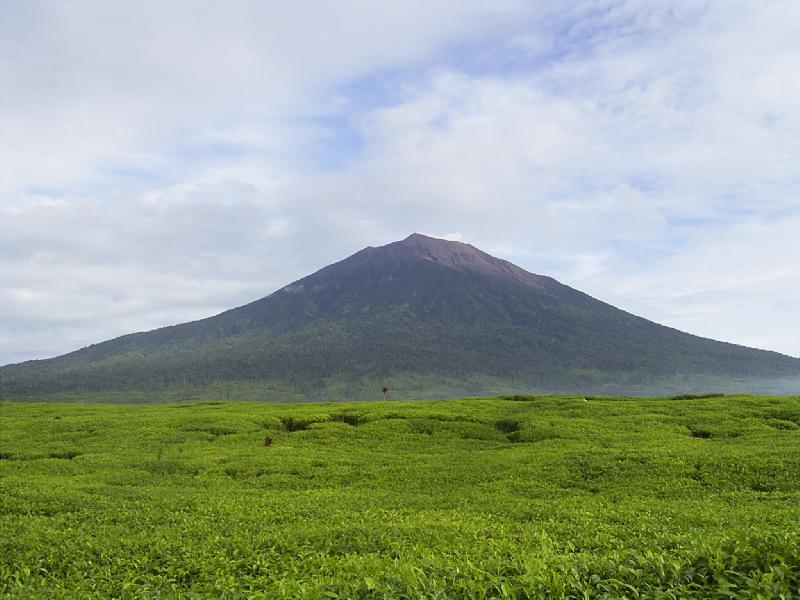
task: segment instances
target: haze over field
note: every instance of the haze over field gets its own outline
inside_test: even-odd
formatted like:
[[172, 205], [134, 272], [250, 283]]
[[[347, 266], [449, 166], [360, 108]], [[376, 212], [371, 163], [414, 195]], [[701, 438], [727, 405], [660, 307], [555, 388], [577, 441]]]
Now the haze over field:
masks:
[[404, 238], [411, 230], [462, 240], [645, 318], [702, 336], [800, 356], [800, 272], [795, 241], [800, 228], [800, 80], [800, 5], [791, 0], [704, 2], [689, 1], [463, 2], [344, 3], [158, 2], [0, 2], [0, 364], [53, 356], [124, 334], [197, 319], [249, 302], [357, 250]]

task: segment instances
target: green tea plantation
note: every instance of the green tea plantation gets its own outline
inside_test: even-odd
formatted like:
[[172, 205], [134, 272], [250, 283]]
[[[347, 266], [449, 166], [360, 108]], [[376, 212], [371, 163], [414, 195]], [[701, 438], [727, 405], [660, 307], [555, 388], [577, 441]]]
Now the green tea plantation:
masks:
[[516, 397], [486, 399], [313, 404], [201, 403], [170, 405], [0, 403], [0, 598], [225, 598], [229, 599], [366, 598], [798, 598], [800, 582], [800, 399], [739, 396], [657, 399]]

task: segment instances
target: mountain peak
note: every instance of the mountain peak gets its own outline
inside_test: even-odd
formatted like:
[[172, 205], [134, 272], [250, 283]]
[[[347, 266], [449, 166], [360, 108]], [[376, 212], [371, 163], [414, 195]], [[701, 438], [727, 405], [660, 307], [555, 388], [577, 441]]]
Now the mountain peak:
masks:
[[433, 262], [441, 266], [463, 271], [469, 271], [516, 281], [530, 287], [544, 289], [546, 278], [527, 271], [507, 261], [495, 257], [467, 243], [437, 238], [418, 233], [413, 233], [403, 240], [375, 249], [400, 258], [415, 258]]
[[444, 238], [439, 238], [415, 232], [404, 239], [395, 243], [406, 244], [418, 243], [437, 244], [446, 244], [452, 241]]
[[412, 241], [417, 240], [432, 240], [447, 241], [442, 238], [437, 238], [433, 236], [429, 236], [418, 232], [414, 232], [408, 236], [403, 240], [400, 241], [400, 243]]
[[433, 237], [418, 233], [413, 233], [404, 239], [387, 245], [387, 249], [393, 247], [411, 251], [418, 254], [442, 259], [453, 258], [454, 255], [461, 254], [485, 254], [469, 244]]

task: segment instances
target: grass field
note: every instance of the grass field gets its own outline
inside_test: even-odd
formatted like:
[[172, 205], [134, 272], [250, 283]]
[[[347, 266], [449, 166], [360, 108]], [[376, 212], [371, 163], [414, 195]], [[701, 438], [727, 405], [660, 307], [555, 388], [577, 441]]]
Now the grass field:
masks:
[[0, 404], [0, 598], [798, 598], [800, 571], [800, 399], [743, 397], [656, 399], [511, 398], [291, 405], [224, 403], [168, 405]]

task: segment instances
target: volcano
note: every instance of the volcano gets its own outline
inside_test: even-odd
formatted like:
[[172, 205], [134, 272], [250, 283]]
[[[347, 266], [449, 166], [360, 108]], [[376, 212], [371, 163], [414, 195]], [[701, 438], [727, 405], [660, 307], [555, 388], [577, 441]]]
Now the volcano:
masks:
[[383, 385], [390, 387], [390, 397], [429, 397], [536, 392], [634, 394], [723, 391], [775, 392], [800, 379], [800, 359], [698, 337], [634, 316], [546, 276], [537, 275], [467, 244], [414, 234], [403, 240], [380, 247], [369, 247], [254, 302], [202, 320], [119, 337], [55, 358], [4, 366], [1, 371], [4, 393], [17, 397], [114, 393], [114, 397], [173, 398], [182, 390], [254, 399], [350, 399], [380, 397]]

